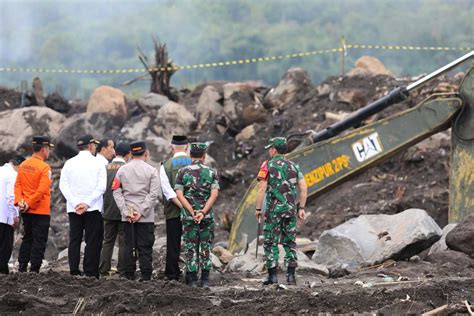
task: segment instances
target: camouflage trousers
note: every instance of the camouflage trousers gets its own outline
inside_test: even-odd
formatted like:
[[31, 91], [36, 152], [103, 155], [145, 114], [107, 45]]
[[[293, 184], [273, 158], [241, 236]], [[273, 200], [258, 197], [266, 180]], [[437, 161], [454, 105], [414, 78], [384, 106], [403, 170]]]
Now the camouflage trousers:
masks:
[[268, 268], [273, 268], [278, 266], [279, 256], [279, 249], [278, 245], [280, 240], [285, 252], [285, 265], [288, 267], [297, 267], [296, 242], [296, 216], [287, 217], [283, 217], [279, 213], [271, 212], [265, 219], [263, 231], [264, 235], [264, 242], [263, 249], [264, 247], [265, 266]]
[[211, 249], [214, 237], [214, 219], [209, 218], [205, 218], [198, 225], [194, 220], [182, 219], [183, 229], [183, 235], [184, 247], [182, 251], [186, 261], [186, 272], [198, 272], [199, 268], [210, 271], [212, 267], [212, 263], [210, 255], [211, 253]]

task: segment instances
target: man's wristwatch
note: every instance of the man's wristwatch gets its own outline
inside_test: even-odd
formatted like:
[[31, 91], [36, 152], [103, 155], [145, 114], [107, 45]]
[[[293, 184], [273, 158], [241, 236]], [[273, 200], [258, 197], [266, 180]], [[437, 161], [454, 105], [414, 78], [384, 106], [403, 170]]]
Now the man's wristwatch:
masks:
[[299, 206], [298, 209], [301, 210], [305, 210], [305, 207], [303, 206]]

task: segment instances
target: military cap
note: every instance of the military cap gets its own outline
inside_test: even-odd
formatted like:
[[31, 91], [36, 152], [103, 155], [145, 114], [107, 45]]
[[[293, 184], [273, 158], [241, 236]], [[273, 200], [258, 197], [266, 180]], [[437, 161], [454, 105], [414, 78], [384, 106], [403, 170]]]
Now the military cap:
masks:
[[201, 153], [206, 152], [206, 151], [208, 147], [206, 143], [199, 143], [195, 142], [190, 144], [190, 152], [193, 153]]
[[271, 138], [268, 143], [264, 148], [267, 149], [274, 147], [278, 147], [287, 145], [287, 139], [283, 137], [273, 137], [275, 138]]
[[34, 145], [39, 145], [43, 146], [54, 147], [54, 144], [52, 144], [50, 138], [47, 136], [33, 136], [32, 143]]
[[11, 162], [15, 165], [17, 166], [21, 164], [25, 159], [26, 161], [26, 158], [20, 155], [16, 155], [11, 158], [13, 159], [10, 159], [10, 163]]
[[131, 152], [130, 145], [128, 143], [120, 142], [122, 143], [118, 143], [115, 149], [116, 153], [121, 156], [124, 156]]
[[146, 150], [147, 149], [146, 144], [144, 141], [137, 141], [130, 144], [130, 147], [132, 155], [139, 155], [143, 154]]
[[172, 139], [171, 144], [176, 145], [185, 145], [189, 143], [187, 137], [183, 135], [173, 135]]
[[77, 139], [77, 146], [81, 146], [91, 144], [97, 144], [97, 145], [101, 142], [97, 140], [92, 136], [93, 135], [87, 134], [82, 136]]

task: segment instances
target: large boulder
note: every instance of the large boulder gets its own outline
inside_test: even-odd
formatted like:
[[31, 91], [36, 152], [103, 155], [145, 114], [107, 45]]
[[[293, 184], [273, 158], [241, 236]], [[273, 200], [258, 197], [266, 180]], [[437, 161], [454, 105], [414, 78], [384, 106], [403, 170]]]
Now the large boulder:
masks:
[[118, 89], [108, 86], [100, 86], [94, 90], [89, 100], [87, 107], [87, 113], [109, 113], [117, 120], [119, 124], [124, 124], [128, 117], [128, 107], [125, 93]]
[[[229, 263], [227, 267], [227, 271], [234, 272], [238, 272], [259, 273], [265, 270], [263, 252], [263, 245], [258, 245], [258, 255], [256, 259], [256, 248], [257, 238], [251, 243], [249, 244], [247, 252], [243, 255], [234, 257]], [[307, 270], [321, 275], [328, 276], [330, 271], [324, 266], [317, 264], [309, 259], [304, 253], [297, 249], [296, 251], [298, 260], [298, 270]], [[279, 245], [279, 266], [284, 268], [284, 259], [285, 253], [282, 245]]]
[[158, 110], [163, 106], [170, 101], [166, 96], [159, 94], [150, 92], [146, 94], [138, 100], [138, 103], [144, 108], [148, 110]]
[[428, 255], [429, 256], [436, 253], [448, 250], [448, 247], [446, 243], [446, 237], [449, 232], [457, 225], [456, 223], [452, 223], [445, 226], [442, 231], [442, 237], [437, 242], [433, 244], [429, 250]]
[[346, 222], [330, 230], [325, 231], [320, 237], [313, 259], [317, 263], [329, 266], [346, 266], [350, 269], [356, 269], [360, 267], [373, 265], [389, 259], [400, 260], [409, 258], [429, 247], [441, 237], [442, 231], [433, 219], [422, 209], [409, 209], [403, 212], [393, 215], [380, 214], [376, 215], [362, 215]]
[[446, 243], [450, 249], [462, 252], [474, 258], [474, 213], [461, 220], [458, 225], [447, 234], [446, 239]]
[[42, 107], [32, 106], [34, 107], [21, 108], [0, 112], [0, 160], [4, 162], [11, 158], [17, 151], [30, 154], [32, 136], [37, 135], [49, 135], [52, 139], [56, 138], [66, 118], [61, 114], [53, 110], [46, 107]]
[[348, 76], [369, 76], [382, 75], [393, 76], [393, 73], [390, 72], [379, 59], [371, 56], [362, 56], [355, 62], [355, 66], [352, 70], [347, 73]]
[[153, 127], [153, 131], [159, 136], [167, 139], [171, 139], [174, 134], [187, 135], [191, 130], [195, 128], [196, 120], [191, 112], [188, 111], [185, 106], [175, 102], [170, 101], [158, 110], [155, 124]]
[[224, 106], [223, 111], [225, 115], [227, 122], [235, 128], [239, 130], [246, 126], [255, 122], [263, 122], [267, 114], [265, 109], [256, 93], [254, 92], [253, 87], [243, 83], [229, 83], [224, 85]]
[[85, 134], [90, 134], [99, 139], [106, 137], [110, 137], [114, 140], [120, 130], [121, 126], [116, 124], [115, 118], [112, 114], [106, 113], [79, 113], [81, 114], [76, 114], [68, 118], [64, 123], [55, 141], [57, 142], [56, 152], [59, 156], [69, 158], [77, 154], [76, 142], [78, 137]]
[[462, 252], [447, 249], [447, 250], [441, 252], [437, 252], [427, 256], [424, 260], [425, 261], [442, 265], [451, 264], [462, 267], [465, 269], [470, 269], [474, 268], [474, 259]]
[[308, 73], [303, 68], [290, 68], [275, 88], [271, 89], [265, 97], [265, 106], [268, 108], [284, 110], [285, 109], [292, 104], [296, 102], [310, 91], [312, 87], [311, 79]]
[[199, 96], [198, 104], [196, 108], [196, 115], [198, 122], [198, 129], [202, 129], [210, 118], [214, 118], [220, 116], [223, 110], [223, 106], [218, 101], [223, 97], [218, 93], [217, 89], [210, 85], [204, 88], [200, 97]]
[[139, 140], [142, 140], [146, 142], [150, 152], [151, 160], [156, 164], [164, 159], [169, 153], [170, 141], [157, 135], [154, 131], [154, 127], [157, 121], [156, 115], [151, 114], [142, 114], [128, 120], [121, 130], [118, 140], [123, 141], [131, 142]]

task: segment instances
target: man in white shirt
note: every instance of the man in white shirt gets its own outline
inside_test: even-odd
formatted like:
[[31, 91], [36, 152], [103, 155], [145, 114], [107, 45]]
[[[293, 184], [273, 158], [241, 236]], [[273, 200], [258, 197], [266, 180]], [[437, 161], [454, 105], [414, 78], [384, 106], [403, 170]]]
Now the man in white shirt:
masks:
[[9, 274], [9, 269], [8, 264], [13, 249], [14, 233], [14, 228], [17, 228], [19, 224], [19, 214], [18, 210], [14, 205], [14, 187], [17, 175], [18, 167], [25, 159], [23, 156], [16, 155], [6, 164], [0, 168], [0, 274]]
[[97, 148], [97, 154], [96, 156], [99, 161], [105, 166], [107, 166], [112, 160], [115, 156], [116, 155], [115, 150], [115, 144], [113, 140], [109, 138], [105, 138], [99, 141]]
[[193, 160], [187, 155], [188, 145], [188, 140], [186, 136], [174, 135], [171, 142], [171, 152], [173, 156], [169, 159], [163, 162], [160, 168], [160, 179], [163, 196], [165, 216], [166, 216], [166, 229], [167, 239], [166, 258], [165, 277], [172, 280], [178, 280], [181, 274], [178, 263], [180, 255], [181, 245], [182, 225], [180, 217], [182, 205], [177, 198], [174, 188], [177, 172], [182, 168], [191, 164]]
[[103, 220], [102, 216], [103, 208], [103, 195], [106, 189], [107, 178], [106, 169], [102, 163], [95, 157], [97, 142], [91, 135], [84, 135], [78, 139], [77, 146], [80, 151], [77, 155], [66, 162], [61, 172], [60, 182], [59, 187], [67, 202], [67, 210], [70, 228], [69, 233], [69, 245], [68, 252], [70, 271], [71, 275], [80, 275], [83, 273], [79, 270], [80, 254], [80, 248], [83, 237], [86, 244], [84, 255], [83, 265], [84, 273], [86, 276], [99, 278], [99, 262], [103, 237]]

